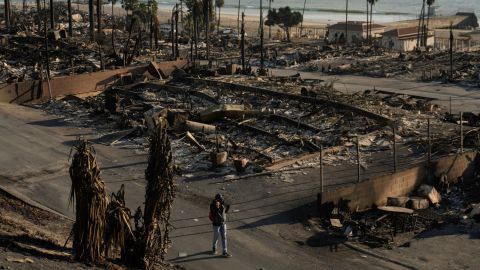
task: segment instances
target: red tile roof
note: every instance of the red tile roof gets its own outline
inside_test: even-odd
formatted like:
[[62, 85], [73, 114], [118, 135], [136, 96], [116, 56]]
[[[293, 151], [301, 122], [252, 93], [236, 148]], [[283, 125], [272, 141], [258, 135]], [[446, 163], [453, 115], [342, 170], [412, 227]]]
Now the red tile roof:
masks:
[[[412, 26], [414, 27], [398, 28], [384, 32], [382, 35], [385, 36], [392, 37], [396, 37], [400, 39], [404, 39], [412, 37], [416, 37], [418, 34], [418, 29], [420, 29], [416, 26]], [[430, 30], [429, 32], [428, 30], [428, 36], [433, 36], [433, 35]]]

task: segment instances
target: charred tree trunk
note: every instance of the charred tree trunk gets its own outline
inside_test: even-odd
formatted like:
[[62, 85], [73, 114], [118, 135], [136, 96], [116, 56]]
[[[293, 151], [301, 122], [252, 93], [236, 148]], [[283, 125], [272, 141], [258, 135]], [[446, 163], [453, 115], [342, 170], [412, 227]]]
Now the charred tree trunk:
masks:
[[36, 0], [37, 11], [37, 15], [36, 20], [37, 18], [37, 24], [38, 32], [40, 32], [42, 19], [41, 18], [41, 2], [40, 0]]
[[102, 0], [97, 0], [96, 10], [97, 16], [97, 31], [100, 35], [101, 29], [101, 19], [102, 21], [101, 6]]
[[116, 56], [115, 40], [116, 23], [114, 15], [114, 3], [112, 0], [112, 32], [111, 39], [113, 55]]
[[245, 26], [244, 21], [245, 15], [243, 11], [242, 14], [241, 31], [241, 59], [242, 69], [243, 71], [246, 69], [245, 60]]
[[51, 29], [55, 29], [54, 11], [54, 4], [53, 0], [50, 0], [50, 7], [49, 5], [50, 13], [50, 27]]
[[6, 28], [9, 28], [10, 26], [10, 0], [5, 0], [4, 3], [4, 12], [5, 22]]
[[74, 36], [73, 35], [73, 31], [72, 18], [72, 11], [71, 0], [68, 0], [67, 2], [68, 16], [68, 20], [69, 24], [68, 31], [70, 37]]
[[177, 8], [175, 12], [175, 58], [178, 58], [179, 56], [179, 49], [178, 45], [179, 39], [178, 37], [179, 33], [178, 24], [179, 18], [179, 14], [178, 5]]
[[220, 20], [221, 12], [221, 8], [219, 5], [218, 10], [218, 15], [217, 30], [217, 35], [219, 32]]
[[89, 28], [90, 40], [93, 41], [95, 40], [94, 35], [94, 4], [93, 0], [89, 0]]

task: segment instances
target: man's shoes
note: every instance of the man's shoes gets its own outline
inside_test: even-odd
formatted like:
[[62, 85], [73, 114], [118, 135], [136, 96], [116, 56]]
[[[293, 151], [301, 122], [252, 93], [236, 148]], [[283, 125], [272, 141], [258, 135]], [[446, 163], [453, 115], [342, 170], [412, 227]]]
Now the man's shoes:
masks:
[[233, 256], [232, 255], [226, 252], [224, 252], [223, 255], [223, 257], [229, 258]]
[[212, 250], [212, 255], [216, 255], [217, 253], [215, 248], [213, 249]]

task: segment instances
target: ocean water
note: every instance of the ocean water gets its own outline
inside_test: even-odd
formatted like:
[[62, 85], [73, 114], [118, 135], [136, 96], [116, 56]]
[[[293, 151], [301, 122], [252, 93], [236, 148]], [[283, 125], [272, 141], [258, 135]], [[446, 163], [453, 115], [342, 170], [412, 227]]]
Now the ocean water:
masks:
[[[373, 20], [378, 23], [381, 23], [412, 19], [418, 18], [422, 4], [422, 0], [379, 0], [374, 7], [374, 13]], [[333, 23], [341, 20], [345, 20], [345, 6], [346, 0], [306, 0], [304, 19], [308, 21]], [[436, 0], [434, 5], [437, 15], [452, 15], [460, 11], [469, 12], [480, 12], [480, 0]], [[349, 0], [349, 20], [366, 20], [366, 0]], [[259, 10], [260, 0], [240, 0], [241, 11], [245, 11], [245, 15], [259, 15]], [[275, 8], [289, 6], [295, 10], [302, 11], [305, 0], [274, 0], [271, 6]], [[237, 15], [238, 0], [225, 0], [225, 5], [222, 10], [222, 14]], [[160, 8], [166, 8], [170, 9], [175, 3], [179, 3], [179, 0], [159, 0]], [[268, 0], [263, 0], [264, 8], [268, 8]]]

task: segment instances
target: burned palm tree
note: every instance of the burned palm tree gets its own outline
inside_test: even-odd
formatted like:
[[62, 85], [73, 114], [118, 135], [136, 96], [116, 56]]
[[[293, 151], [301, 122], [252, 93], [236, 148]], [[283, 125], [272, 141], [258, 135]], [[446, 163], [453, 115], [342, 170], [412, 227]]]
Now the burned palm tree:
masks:
[[124, 185], [122, 185], [120, 189], [116, 194], [112, 193], [110, 201], [107, 208], [106, 219], [105, 242], [105, 247], [106, 257], [108, 257], [110, 250], [117, 248], [121, 250], [125, 249], [127, 239], [129, 239], [133, 236], [130, 221], [130, 210], [126, 207], [125, 202], [125, 198]]
[[154, 268], [155, 264], [163, 262], [170, 244], [169, 235], [170, 227], [170, 213], [175, 193], [175, 187], [173, 179], [174, 168], [171, 147], [167, 134], [166, 121], [163, 119], [149, 139], [150, 148], [148, 165], [145, 174], [147, 182], [145, 198], [145, 206], [143, 214], [140, 207], [136, 211], [134, 217], [135, 229], [131, 236], [127, 237], [125, 247], [122, 251], [122, 260], [127, 264], [144, 269], [150, 269]]
[[104, 181], [100, 178], [100, 170], [96, 163], [95, 152], [94, 148], [82, 139], [75, 148], [76, 152], [74, 155], [69, 171], [72, 183], [70, 197], [70, 202], [75, 204], [75, 210], [76, 218], [72, 229], [73, 241], [73, 249], [75, 253], [75, 259], [80, 261], [97, 262], [103, 258], [104, 248], [105, 217], [108, 201], [106, 193]]
[[150, 145], [148, 166], [145, 172], [145, 176], [147, 181], [145, 200], [144, 220], [145, 240], [143, 259], [144, 269], [152, 269], [153, 265], [158, 261], [158, 256], [163, 261], [168, 249], [170, 242], [169, 238], [170, 222], [170, 212], [175, 194], [175, 188], [173, 178], [174, 169], [171, 146], [167, 133], [166, 121], [161, 121], [156, 130], [149, 140]]

